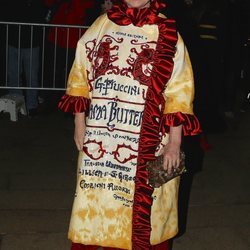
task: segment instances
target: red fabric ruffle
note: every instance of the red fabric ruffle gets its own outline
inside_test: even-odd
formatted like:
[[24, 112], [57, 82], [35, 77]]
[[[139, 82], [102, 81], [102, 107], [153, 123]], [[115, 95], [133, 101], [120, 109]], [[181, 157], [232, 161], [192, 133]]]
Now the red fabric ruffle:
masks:
[[122, 1], [114, 4], [112, 8], [107, 13], [110, 20], [114, 21], [117, 24], [123, 26], [133, 23], [134, 26], [140, 27], [144, 25], [145, 24], [155, 24], [159, 23], [161, 19], [158, 15], [159, 11], [165, 7], [165, 3], [164, 3], [160, 0], [154, 0], [150, 3], [150, 7], [148, 8], [144, 8], [140, 9], [136, 8], [128, 8], [127, 4], [124, 0]]
[[180, 113], [182, 112], [178, 112], [176, 113], [172, 113], [164, 114], [164, 115], [161, 122], [162, 122], [162, 126], [161, 126], [163, 130], [162, 132], [165, 133], [165, 132], [169, 132], [170, 127], [175, 127], [181, 125], [183, 125], [183, 132], [184, 136], [192, 135], [196, 135], [200, 133], [201, 131], [200, 124], [196, 116], [195, 115]]
[[150, 221], [151, 213], [153, 188], [148, 185], [148, 174], [146, 164], [147, 160], [155, 160], [155, 152], [157, 147], [160, 143], [160, 138], [159, 134], [160, 130], [160, 123], [162, 116], [163, 110], [159, 110], [159, 105], [164, 106], [165, 101], [162, 94], [166, 84], [171, 76], [174, 64], [173, 59], [176, 50], [177, 36], [175, 21], [168, 19], [163, 19], [162, 17], [160, 24], [158, 22], [159, 34], [154, 61], [151, 77], [151, 81], [147, 93], [146, 100], [139, 144], [138, 163], [135, 184], [135, 190], [133, 210], [133, 223], [132, 232], [133, 250], [145, 250], [150, 249], [150, 243], [151, 225]]
[[84, 112], [88, 113], [89, 109], [90, 100], [84, 97], [80, 96], [71, 96], [66, 94], [64, 95], [63, 95], [58, 105], [58, 108], [65, 112], [76, 113], [80, 113]]
[[140, 9], [128, 8], [124, 2], [114, 6], [108, 13], [109, 19], [119, 25], [127, 25], [132, 24], [139, 27], [145, 24], [158, 24], [159, 36], [154, 57], [154, 62], [149, 87], [147, 92], [146, 101], [140, 135], [138, 161], [135, 183], [135, 189], [133, 209], [132, 236], [132, 250], [146, 250], [150, 249], [150, 244], [151, 224], [150, 220], [151, 214], [153, 188], [148, 185], [148, 173], [146, 165], [146, 161], [155, 159], [155, 151], [160, 142], [159, 134], [163, 110], [159, 110], [159, 104], [163, 107], [165, 101], [162, 94], [166, 84], [171, 76], [173, 68], [173, 58], [176, 51], [177, 35], [175, 21], [159, 17], [158, 13], [161, 7], [163, 7], [159, 0], [154, 0], [151, 3], [149, 8]]

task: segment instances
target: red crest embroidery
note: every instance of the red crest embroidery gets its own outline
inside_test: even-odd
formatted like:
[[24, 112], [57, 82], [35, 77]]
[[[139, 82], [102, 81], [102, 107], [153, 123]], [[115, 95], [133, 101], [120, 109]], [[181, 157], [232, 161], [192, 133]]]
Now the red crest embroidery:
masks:
[[[148, 86], [150, 81], [154, 58], [155, 51], [154, 49], [149, 47], [149, 43], [141, 45], [141, 52], [139, 52], [134, 48], [131, 49], [131, 52], [135, 53], [138, 56], [134, 59], [131, 55], [127, 61], [128, 64], [131, 65], [131, 72], [135, 80], [139, 81], [141, 85], [142, 84]], [[135, 42], [137, 41], [133, 40], [131, 44], [136, 44]], [[150, 42], [153, 43], [155, 42]]]

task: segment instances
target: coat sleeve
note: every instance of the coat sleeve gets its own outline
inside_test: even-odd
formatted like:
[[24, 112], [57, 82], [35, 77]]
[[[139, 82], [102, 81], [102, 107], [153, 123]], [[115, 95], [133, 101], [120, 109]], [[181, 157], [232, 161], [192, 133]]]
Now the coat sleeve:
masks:
[[107, 15], [105, 14], [97, 18], [94, 23], [90, 26], [78, 42], [76, 50], [75, 59], [68, 78], [66, 94], [62, 97], [59, 103], [58, 107], [65, 112], [81, 113], [84, 112], [88, 113], [90, 104], [91, 97], [90, 84], [89, 86], [88, 73], [90, 78], [92, 78], [90, 67], [91, 61], [88, 49], [86, 45], [87, 41], [92, 41], [96, 40], [99, 31], [102, 27], [103, 23], [107, 20]]
[[89, 107], [90, 100], [89, 95], [89, 91], [87, 75], [86, 67], [85, 62], [86, 64], [86, 52], [84, 40], [80, 39], [78, 42], [75, 57], [75, 59], [68, 78], [66, 94], [62, 97], [59, 103], [58, 107], [65, 112], [69, 112], [78, 113], [87, 112]]
[[184, 135], [194, 135], [200, 133], [200, 127], [199, 122], [193, 112], [194, 88], [194, 81], [192, 67], [188, 53], [184, 43], [180, 35], [178, 35], [178, 39], [176, 47], [176, 53], [174, 59], [174, 66], [173, 71], [171, 77], [166, 86], [163, 95], [164, 95], [165, 103], [163, 121], [166, 131], [169, 131], [169, 127], [183, 125], [183, 129]]

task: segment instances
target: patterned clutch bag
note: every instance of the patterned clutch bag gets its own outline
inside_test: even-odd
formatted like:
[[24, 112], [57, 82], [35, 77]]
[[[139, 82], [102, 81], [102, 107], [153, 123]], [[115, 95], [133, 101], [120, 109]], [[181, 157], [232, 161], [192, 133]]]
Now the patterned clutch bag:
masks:
[[149, 174], [149, 185], [155, 188], [157, 188], [176, 177], [181, 175], [187, 171], [185, 167], [185, 155], [183, 151], [181, 151], [180, 154], [180, 163], [178, 167], [173, 169], [172, 173], [170, 174], [168, 174], [166, 170], [163, 167], [163, 155], [158, 156], [155, 161], [150, 161], [147, 163], [147, 167]]

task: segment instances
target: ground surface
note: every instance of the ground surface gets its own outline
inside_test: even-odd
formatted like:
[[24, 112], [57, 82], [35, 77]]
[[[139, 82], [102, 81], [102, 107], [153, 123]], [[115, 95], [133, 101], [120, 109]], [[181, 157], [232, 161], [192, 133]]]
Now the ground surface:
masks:
[[[18, 122], [11, 122], [7, 114], [0, 114], [0, 250], [70, 250], [70, 243], [67, 239], [67, 231], [75, 185], [75, 174], [77, 154], [73, 142], [73, 132], [72, 119], [59, 112], [52, 111], [32, 119], [25, 117], [20, 117]], [[236, 128], [229, 128], [225, 133], [209, 135], [209, 142], [213, 145], [213, 149], [205, 153], [202, 170], [194, 176], [188, 211], [186, 230], [182, 236], [174, 240], [173, 250], [250, 250], [250, 122], [250, 116], [248, 112], [240, 116], [240, 122]]]

